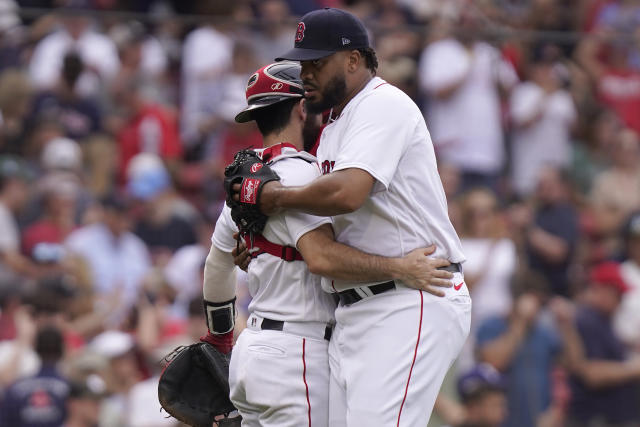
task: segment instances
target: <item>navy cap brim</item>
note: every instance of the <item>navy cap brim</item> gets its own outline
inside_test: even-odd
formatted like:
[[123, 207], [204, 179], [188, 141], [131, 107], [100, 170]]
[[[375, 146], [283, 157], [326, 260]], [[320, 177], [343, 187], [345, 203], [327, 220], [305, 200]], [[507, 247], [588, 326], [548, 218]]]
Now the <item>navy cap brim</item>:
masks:
[[335, 51], [323, 50], [303, 48], [294, 48], [289, 51], [283, 55], [274, 59], [277, 61], [289, 60], [293, 61], [306, 61], [320, 59], [331, 55], [337, 52]]
[[301, 98], [304, 96], [300, 94], [292, 94], [289, 96], [268, 96], [258, 100], [253, 101], [251, 105], [250, 105], [239, 113], [234, 118], [237, 123], [244, 123], [249, 121], [254, 120], [253, 113], [255, 111], [275, 104], [289, 99], [296, 98]]

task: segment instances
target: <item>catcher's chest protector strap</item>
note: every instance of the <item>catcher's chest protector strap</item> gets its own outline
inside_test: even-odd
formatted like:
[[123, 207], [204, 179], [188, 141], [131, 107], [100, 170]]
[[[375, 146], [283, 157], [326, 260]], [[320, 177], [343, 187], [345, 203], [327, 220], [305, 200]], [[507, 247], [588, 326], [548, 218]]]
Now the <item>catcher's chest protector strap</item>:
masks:
[[294, 247], [276, 244], [269, 241], [260, 234], [255, 234], [252, 239], [247, 235], [243, 236], [246, 245], [252, 258], [255, 258], [263, 253], [267, 253], [282, 259], [287, 262], [296, 261], [303, 261], [303, 258], [299, 251]]
[[287, 142], [283, 142], [261, 150], [256, 150], [256, 151], [263, 161], [270, 165], [280, 160], [293, 157], [302, 159], [310, 163], [317, 163], [317, 158], [313, 155], [304, 151], [300, 151], [292, 144]]

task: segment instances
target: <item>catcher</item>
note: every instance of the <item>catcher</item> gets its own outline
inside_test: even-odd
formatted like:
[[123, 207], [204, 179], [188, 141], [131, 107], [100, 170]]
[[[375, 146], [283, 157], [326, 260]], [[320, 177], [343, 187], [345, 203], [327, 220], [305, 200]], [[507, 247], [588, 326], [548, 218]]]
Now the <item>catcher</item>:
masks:
[[[253, 259], [248, 268], [248, 286], [252, 297], [246, 329], [239, 335], [229, 366], [230, 397], [241, 416], [243, 426], [328, 426], [329, 378], [328, 343], [331, 338], [336, 304], [332, 296], [321, 289], [319, 277], [310, 273], [308, 265], [320, 269], [314, 256], [317, 244], [336, 256], [332, 267], [350, 277], [363, 271], [379, 280], [402, 279], [409, 281], [417, 276], [431, 278], [438, 260], [424, 258], [425, 249], [417, 250], [403, 258], [387, 258], [372, 256], [335, 242], [332, 236], [331, 219], [292, 211], [267, 218], [256, 209], [248, 209], [246, 204], [238, 204], [229, 198], [226, 203], [234, 207], [226, 206], [218, 219], [212, 239], [212, 246], [205, 265], [204, 297], [209, 334], [202, 339], [226, 355], [232, 350], [235, 313], [235, 278], [232, 252], [238, 245], [232, 234], [239, 232]], [[264, 149], [240, 152], [225, 172], [227, 192], [234, 183], [241, 183], [243, 200], [257, 205], [261, 188], [267, 181], [278, 180], [284, 185], [303, 185], [321, 176], [315, 157], [302, 150], [305, 124], [312, 123], [305, 110], [302, 85], [299, 77], [300, 65], [282, 62], [261, 68], [249, 79], [246, 90], [248, 107], [236, 116], [238, 123], [254, 120], [263, 136]], [[442, 286], [451, 286], [447, 280]]]

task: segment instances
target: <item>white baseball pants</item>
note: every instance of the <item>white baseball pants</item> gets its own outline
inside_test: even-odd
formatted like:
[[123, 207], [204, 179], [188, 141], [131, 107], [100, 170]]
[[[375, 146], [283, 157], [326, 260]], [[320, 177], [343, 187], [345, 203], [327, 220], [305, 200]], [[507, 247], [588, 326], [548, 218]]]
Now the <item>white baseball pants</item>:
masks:
[[326, 325], [314, 322], [286, 323], [283, 331], [261, 330], [261, 318], [252, 314], [248, 320], [247, 327], [240, 335], [232, 353], [229, 376], [231, 400], [243, 418], [241, 426], [254, 427], [328, 427], [328, 395], [329, 383], [328, 342], [323, 338]]
[[329, 425], [333, 427], [426, 427], [444, 376], [459, 353], [469, 333], [471, 313], [471, 300], [462, 273], [454, 273], [454, 287], [446, 289], [446, 297], [436, 297], [427, 293], [403, 287], [364, 299], [348, 306], [339, 306], [336, 312], [336, 325], [329, 347], [329, 360], [331, 369]]

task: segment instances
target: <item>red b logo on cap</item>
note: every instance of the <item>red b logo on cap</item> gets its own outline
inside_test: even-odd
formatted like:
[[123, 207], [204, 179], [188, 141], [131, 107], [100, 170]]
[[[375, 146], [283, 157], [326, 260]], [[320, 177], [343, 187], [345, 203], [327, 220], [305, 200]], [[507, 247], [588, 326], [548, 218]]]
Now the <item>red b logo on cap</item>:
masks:
[[303, 40], [304, 36], [305, 26], [304, 22], [299, 22], [297, 27], [295, 41], [297, 43]]

